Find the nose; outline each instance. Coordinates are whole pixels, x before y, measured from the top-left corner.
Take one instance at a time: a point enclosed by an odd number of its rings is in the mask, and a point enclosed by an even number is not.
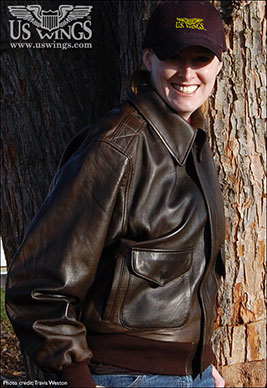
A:
[[[191,63],[187,62],[184,62],[179,65],[178,73],[180,77],[183,81],[191,81],[194,76],[194,70],[192,67]]]

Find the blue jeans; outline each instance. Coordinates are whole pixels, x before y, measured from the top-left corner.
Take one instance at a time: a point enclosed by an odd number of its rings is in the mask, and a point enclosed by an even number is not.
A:
[[[214,387],[214,381],[211,372],[213,367],[209,366],[202,374],[202,378],[199,374],[194,380],[191,375],[185,376],[157,375],[91,375],[97,385],[101,385],[105,387],[122,388],[128,387],[143,388],[179,388],[186,387],[201,388],[205,388]]]

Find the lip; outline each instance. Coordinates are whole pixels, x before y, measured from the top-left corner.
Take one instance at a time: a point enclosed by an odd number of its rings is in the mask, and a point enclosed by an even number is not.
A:
[[[171,84],[173,89],[175,90],[175,92],[184,96],[190,96],[194,94],[198,89],[200,85],[195,85],[197,84],[192,85],[178,84]]]

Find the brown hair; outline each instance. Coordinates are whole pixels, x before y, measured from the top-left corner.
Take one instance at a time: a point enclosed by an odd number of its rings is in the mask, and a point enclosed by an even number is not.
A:
[[[206,117],[206,116],[208,112],[209,107],[209,103],[208,100],[209,102],[208,98],[200,107],[200,109],[204,117]]]
[[[138,94],[144,87],[149,85],[151,84],[150,79],[150,74],[147,70],[141,69],[140,69],[133,72],[130,78],[130,86],[131,90],[134,94]]]

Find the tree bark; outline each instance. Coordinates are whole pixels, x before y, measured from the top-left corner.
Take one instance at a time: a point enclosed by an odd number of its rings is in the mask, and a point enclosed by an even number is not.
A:
[[[58,49],[15,49],[10,47],[9,13],[7,7],[12,2],[5,0],[1,2],[2,56],[2,128],[1,141],[2,161],[1,168],[2,198],[1,231],[6,257],[9,263],[24,235],[26,228],[44,200],[61,155],[71,137],[115,106],[125,97],[132,71],[141,65],[142,57],[141,45],[145,22],[159,1],[140,0],[136,1],[74,1],[75,5],[93,5],[92,18],[92,48],[62,50]],[[264,258],[264,235],[265,227],[263,190],[264,174],[264,151],[263,147],[265,108],[265,40],[264,1],[213,1],[221,11],[226,29],[227,52],[224,58],[224,69],[220,76],[210,101],[208,118],[210,125],[210,137],[224,197],[227,222],[226,239],[226,278],[218,298],[218,318],[215,325],[214,346],[218,364],[226,378],[228,386],[242,387],[264,386],[264,373],[254,372],[265,366],[265,317],[264,294],[265,277]],[[57,10],[62,1],[31,1],[31,4],[41,4],[44,10]],[[26,356],[29,378],[45,378]],[[12,5],[28,5],[28,1],[13,1]]]
[[[264,194],[265,170],[264,157],[265,153],[264,136],[266,113],[266,100],[265,96],[266,84],[265,5],[265,1],[254,1],[226,2],[216,2],[221,9],[225,20],[227,51],[224,58],[223,71],[218,80],[216,88],[210,102],[210,115],[211,141],[215,159],[218,166],[221,185],[224,197],[227,224],[226,235],[226,278],[218,297],[218,318],[215,326],[214,347],[218,363],[229,387],[264,387],[266,383],[266,322],[265,297],[265,265],[264,260],[265,244],[266,206]]]
[[[93,34],[92,41],[93,49],[72,49],[68,50],[52,49],[11,49],[9,45],[10,40],[8,19],[12,18],[7,9],[8,1],[1,1],[3,22],[2,27],[2,89],[3,93],[2,116],[2,182],[3,192],[1,230],[6,257],[9,263],[25,232],[25,228],[36,213],[47,193],[51,179],[56,170],[59,159],[67,143],[73,135],[105,113],[113,106],[119,103],[120,95],[120,69],[118,59],[118,47],[114,46],[118,39],[118,29],[113,16],[114,9],[110,2],[93,2],[92,24]],[[56,9],[61,3],[54,1],[47,1],[42,3],[44,9]],[[27,6],[28,2],[19,2]]]

